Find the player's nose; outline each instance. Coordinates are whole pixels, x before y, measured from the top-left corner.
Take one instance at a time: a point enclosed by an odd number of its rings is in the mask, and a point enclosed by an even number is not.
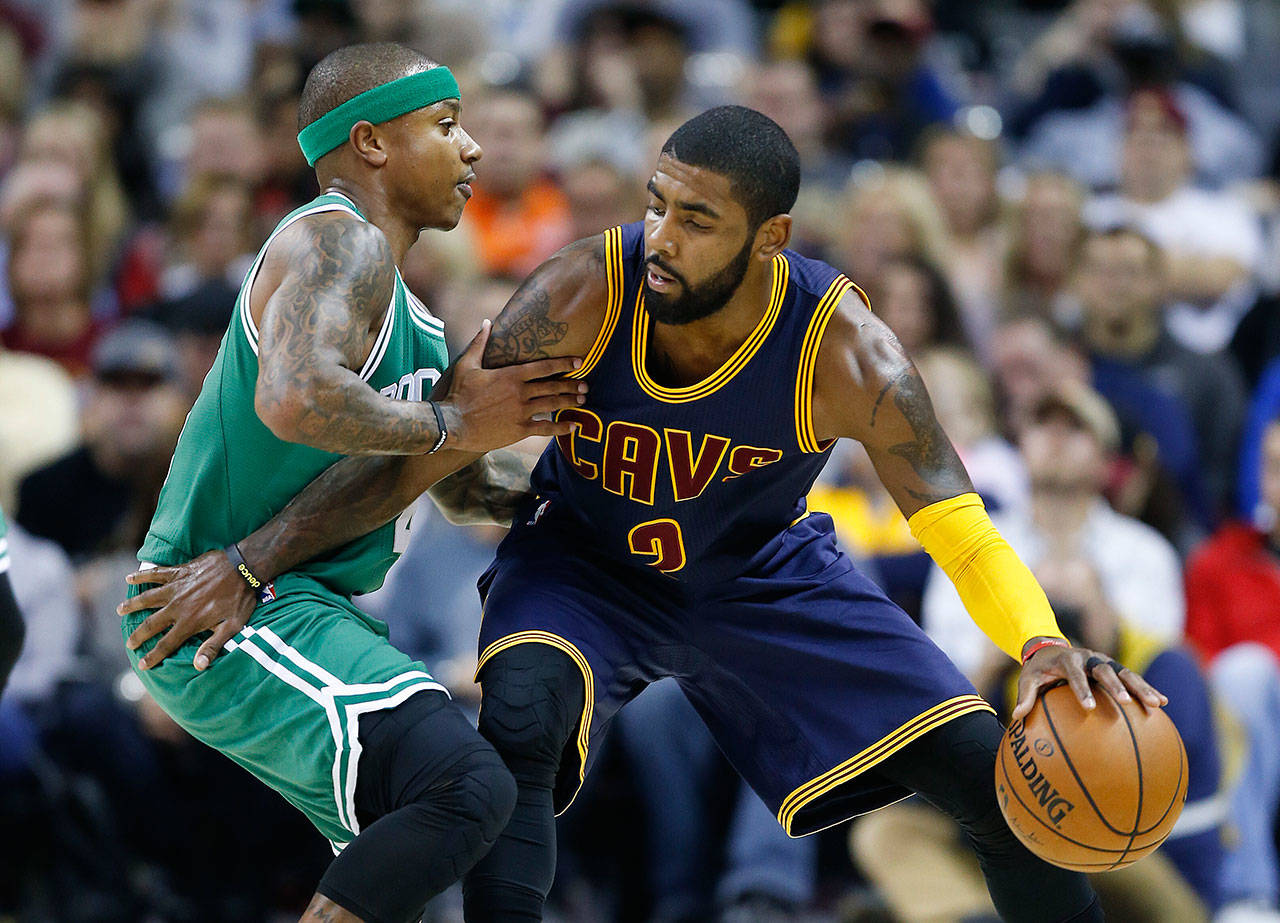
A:
[[[460,129],[463,136],[463,143],[460,155],[462,160],[469,164],[474,163],[482,158],[483,154],[483,149],[464,129]]]

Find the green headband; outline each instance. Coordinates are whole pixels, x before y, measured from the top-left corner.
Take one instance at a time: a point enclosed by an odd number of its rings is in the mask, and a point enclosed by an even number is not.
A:
[[[348,139],[351,128],[360,120],[378,124],[449,98],[460,98],[459,86],[447,67],[438,66],[430,69],[405,76],[366,91],[341,104],[302,129],[296,138],[309,166],[314,166],[318,159],[341,145]]]

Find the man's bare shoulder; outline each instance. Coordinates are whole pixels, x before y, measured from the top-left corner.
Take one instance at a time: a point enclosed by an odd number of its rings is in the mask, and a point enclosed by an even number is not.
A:
[[[260,318],[269,298],[287,282],[309,288],[328,286],[359,290],[371,305],[385,307],[394,289],[396,269],[391,248],[383,232],[374,225],[344,211],[335,210],[301,217],[287,225],[268,244],[250,294],[252,310],[256,320]]]
[[[522,283],[494,323],[485,357],[485,366],[494,367],[516,364],[549,357],[587,354],[603,324],[608,292],[604,234],[599,234],[567,245],[543,263]]]

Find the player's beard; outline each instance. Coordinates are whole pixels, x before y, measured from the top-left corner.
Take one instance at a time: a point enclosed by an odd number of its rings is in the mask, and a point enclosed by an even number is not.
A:
[[[684,325],[713,314],[725,305],[742,283],[750,261],[754,235],[749,235],[741,251],[727,264],[707,281],[696,288],[689,285],[684,277],[666,268],[654,257],[647,258],[646,265],[653,262],[679,282],[681,289],[679,295],[656,293],[645,280],[645,308],[657,322],[670,325]]]

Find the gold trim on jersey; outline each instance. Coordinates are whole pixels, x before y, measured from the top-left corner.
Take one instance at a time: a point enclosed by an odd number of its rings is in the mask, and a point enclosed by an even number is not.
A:
[[[976,694],[966,694],[944,701],[921,713],[845,762],[799,786],[784,800],[776,816],[790,837],[806,834],[792,834],[792,829],[797,813],[839,786],[849,782],[926,733],[954,719],[976,711],[995,711],[992,706]],[[836,818],[830,825],[840,822],[846,818]]]
[[[814,432],[812,410],[813,383],[816,361],[826,327],[845,293],[854,288],[866,300],[860,289],[843,275],[839,275],[831,284],[812,315],[802,345],[795,391],[795,428],[797,441],[803,453],[817,453],[825,450],[828,446],[820,445]]]
[[[727,383],[745,366],[766,340],[777,320],[788,288],[790,267],[787,259],[782,253],[773,258],[773,278],[771,296],[766,312],[750,335],[724,365],[702,381],[687,387],[669,388],[658,384],[649,376],[646,366],[647,344],[649,333],[649,316],[644,307],[644,285],[642,280],[637,292],[632,335],[632,365],[635,378],[643,390],[653,398],[668,403],[686,403],[710,395]]]
[[[623,302],[624,286],[622,243],[622,227],[615,227],[604,231],[604,248],[607,289],[606,314],[596,339],[579,368],[566,374],[565,378],[578,379],[585,378],[604,354],[619,319]]]
[[[501,651],[526,643],[543,643],[561,650],[571,658],[582,674],[584,682],[584,704],[578,732],[577,746],[579,757],[578,784],[568,802],[555,813],[563,813],[575,800],[585,778],[594,706],[594,683],[593,672],[587,659],[573,643],[562,637],[551,632],[540,630],[525,630],[502,638],[490,644],[480,656],[475,673],[476,681],[486,662]]]

